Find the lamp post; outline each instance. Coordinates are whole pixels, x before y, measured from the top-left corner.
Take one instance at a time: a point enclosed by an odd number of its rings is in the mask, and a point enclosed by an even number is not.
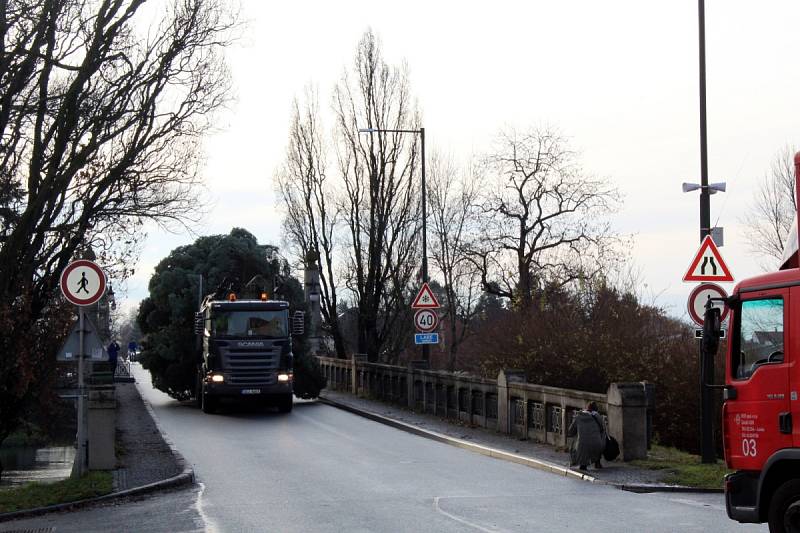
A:
[[[424,284],[429,281],[428,273],[427,250],[427,221],[426,180],[425,167],[426,163],[425,156],[425,128],[413,129],[390,129],[368,128],[363,128],[358,130],[361,133],[406,133],[419,134],[421,143],[421,158],[422,220],[422,276]],[[422,356],[424,361],[430,362],[430,348],[428,344],[422,344]]]
[[[700,236],[701,242],[711,233],[710,222],[710,195],[712,191],[708,183],[707,133],[706,116],[706,80],[704,0],[698,0],[699,84],[700,139],[701,178],[700,191]],[[701,459],[702,463],[716,463],[716,456],[713,443],[713,405],[714,401],[713,390],[707,385],[714,382],[714,363],[711,357],[703,357],[701,349]],[[684,184],[684,192],[687,186],[695,184]],[[724,183],[720,189],[724,192]]]

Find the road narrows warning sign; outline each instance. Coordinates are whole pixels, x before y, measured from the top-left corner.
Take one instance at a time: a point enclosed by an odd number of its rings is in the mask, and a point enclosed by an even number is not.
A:
[[[689,268],[683,278],[684,282],[706,281],[727,282],[731,282],[735,280],[723,259],[717,247],[710,236],[706,236],[691,263]]]
[[[425,282],[413,302],[411,306],[414,309],[435,309],[441,307],[432,290],[427,282]]]

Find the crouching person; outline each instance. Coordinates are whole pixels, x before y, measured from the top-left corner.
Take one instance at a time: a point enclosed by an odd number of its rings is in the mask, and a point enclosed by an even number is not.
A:
[[[589,402],[585,410],[579,411],[574,418],[568,430],[567,437],[574,437],[570,450],[571,466],[579,465],[580,470],[587,470],[589,464],[593,464],[597,468],[602,468],[601,459],[606,439],[605,430],[597,412],[597,406],[595,402]]]

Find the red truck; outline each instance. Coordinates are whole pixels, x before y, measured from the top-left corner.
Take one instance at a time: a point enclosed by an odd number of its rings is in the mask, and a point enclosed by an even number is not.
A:
[[[743,280],[735,288],[727,303],[730,308],[730,332],[727,351],[722,422],[725,460],[729,468],[737,470],[725,478],[726,509],[729,517],[740,522],[757,523],[768,522],[770,532],[800,532],[800,366],[800,266],[798,255],[797,215],[786,245],[782,265],[778,271]],[[705,330],[717,333],[718,319],[713,322],[712,313],[707,313]],[[795,157],[796,181],[800,192],[800,152]]]

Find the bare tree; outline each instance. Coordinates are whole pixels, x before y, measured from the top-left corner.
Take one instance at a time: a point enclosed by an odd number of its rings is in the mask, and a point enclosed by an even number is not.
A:
[[[345,345],[338,317],[337,279],[334,275],[335,256],[334,251],[338,243],[337,230],[339,215],[335,199],[335,193],[328,176],[327,153],[323,130],[320,124],[317,96],[313,89],[307,89],[305,103],[302,109],[298,101],[294,102],[292,121],[290,128],[286,162],[276,176],[276,183],[287,211],[283,225],[285,237],[294,248],[295,255],[307,262],[311,258],[320,258],[321,311],[325,325],[333,338],[337,356],[345,357]]]
[[[397,335],[403,327],[408,328],[407,311],[408,285],[415,272],[419,223],[419,185],[413,181],[418,161],[417,136],[400,133],[373,133],[365,135],[359,133],[359,128],[392,129],[416,129],[418,122],[415,108],[410,99],[407,69],[391,67],[384,62],[378,41],[372,32],[366,32],[360,41],[352,71],[345,73],[334,92],[334,111],[337,123],[337,139],[336,148],[338,168],[343,180],[344,190],[341,211],[348,236],[347,287],[353,291],[358,309],[358,351],[367,354],[370,360],[393,360],[399,351],[403,335]]]
[[[469,259],[468,251],[476,229],[474,207],[478,197],[478,177],[473,167],[462,173],[450,158],[445,158],[434,150],[429,162],[428,186],[429,218],[432,241],[430,250],[432,262],[442,279],[445,296],[443,317],[449,330],[445,339],[448,355],[448,370],[457,369],[457,357],[459,345],[467,336],[476,313],[478,299],[481,295],[480,278]]]
[[[753,252],[766,258],[767,262],[763,267],[767,270],[773,270],[781,260],[785,243],[794,217],[797,213],[794,156],[796,149],[787,145],[776,154],[771,164],[770,171],[766,174],[757,191],[752,205],[742,219]]]
[[[45,319],[54,308],[58,275],[79,250],[106,243],[110,259],[130,249],[117,238],[145,220],[184,222],[197,218],[199,204],[194,186],[198,183],[200,137],[210,129],[213,112],[226,103],[230,80],[221,53],[237,21],[222,0],[174,0],[163,8],[162,23],[143,33],[137,17],[145,0],[91,0],[45,1],[0,2],[0,210],[2,217],[0,260],[0,320],[4,330],[16,333],[2,336],[0,348],[0,440],[6,436],[27,404],[35,395],[39,374],[47,368],[41,353],[52,359],[50,329]]]
[[[591,278],[607,267],[613,256],[608,253],[616,241],[607,217],[616,208],[617,194],[606,181],[588,175],[577,165],[575,153],[569,150],[564,139],[549,130],[536,129],[521,133],[511,130],[499,134],[493,152],[484,159],[484,171],[487,176],[487,194],[480,207],[484,223],[482,240],[472,245],[472,260],[479,271],[485,291],[510,299],[521,309],[530,307],[535,291],[548,284],[561,286],[583,278]]]

